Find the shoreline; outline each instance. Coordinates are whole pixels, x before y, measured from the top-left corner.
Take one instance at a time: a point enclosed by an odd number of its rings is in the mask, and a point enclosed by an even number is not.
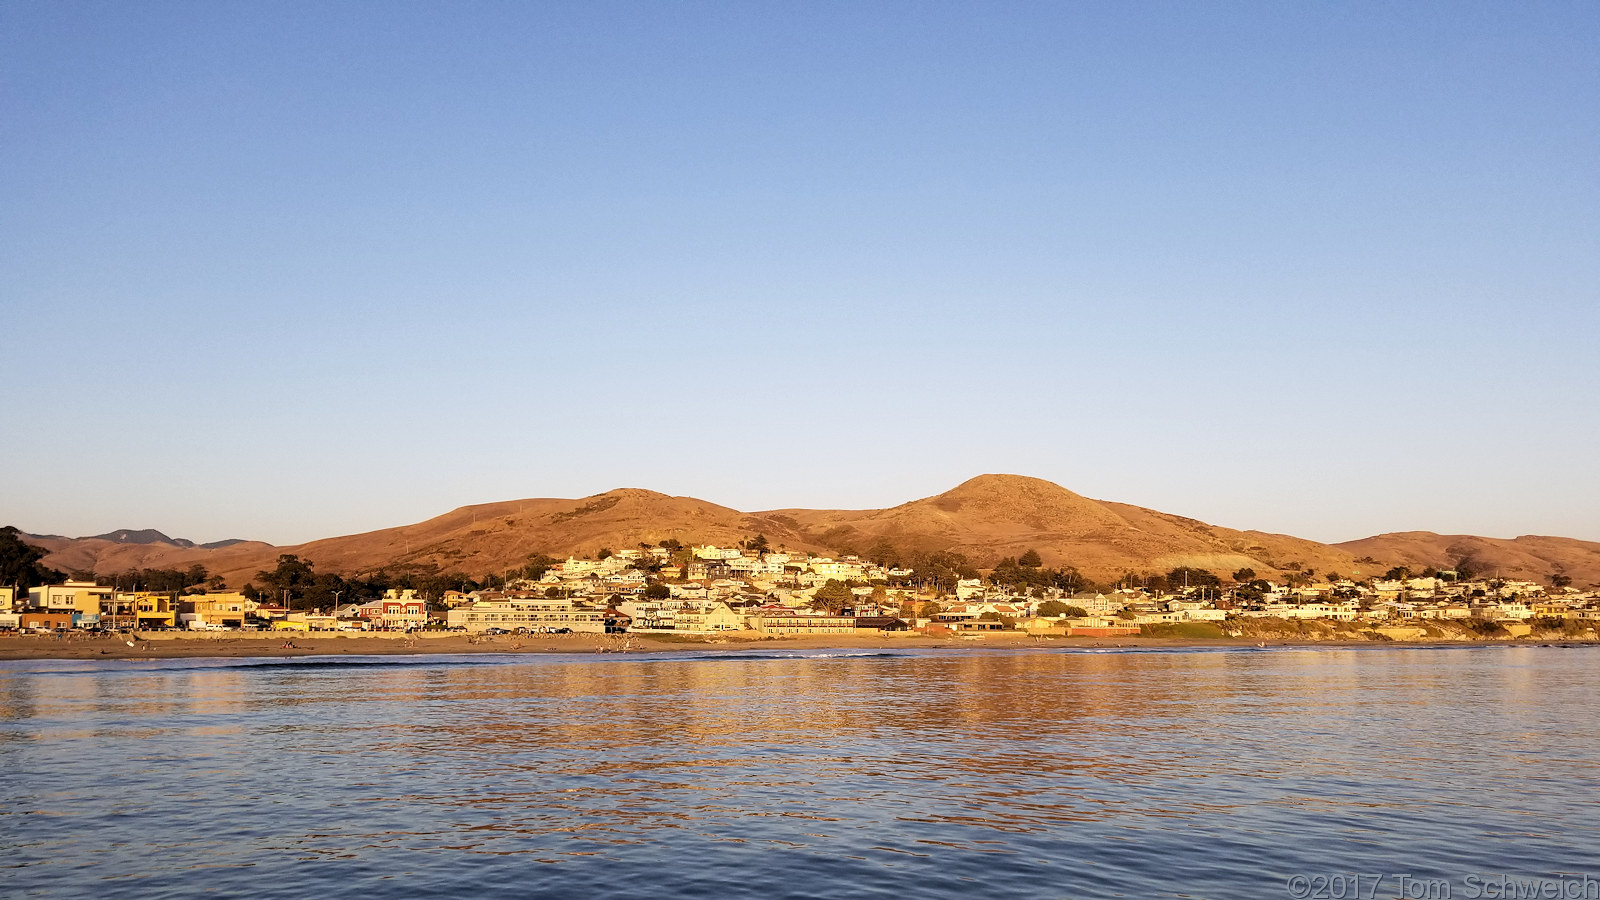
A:
[[[1496,646],[1598,647],[1600,642],[1562,638],[1396,641],[1202,639],[1134,636],[1107,638],[987,634],[977,640],[915,635],[836,635],[748,637],[571,634],[476,637],[457,633],[413,636],[302,633],[269,636],[198,636],[187,633],[154,632],[131,635],[62,638],[42,635],[0,635],[0,661],[57,659],[92,660],[215,658],[285,658],[311,656],[378,655],[551,654],[725,653],[742,650],[871,650],[965,648],[988,649],[1179,649],[1209,647],[1245,650],[1263,648],[1348,649],[1352,648],[1425,649]]]

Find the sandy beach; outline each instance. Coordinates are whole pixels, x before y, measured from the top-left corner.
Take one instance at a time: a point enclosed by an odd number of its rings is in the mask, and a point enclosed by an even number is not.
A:
[[[721,652],[766,649],[898,649],[959,647],[969,649],[1070,648],[1295,647],[1447,647],[1467,644],[1597,646],[1594,642],[1524,640],[1438,641],[1393,643],[1367,641],[1209,640],[1151,637],[1090,638],[1033,636],[1021,633],[989,634],[973,639],[915,635],[711,636],[628,634],[517,635],[477,636],[455,633],[414,635],[361,635],[310,633],[262,635],[242,634],[199,635],[185,632],[143,632],[136,635],[94,636],[0,635],[0,660],[61,659],[135,659],[284,657],[342,655],[464,654],[481,653],[584,653]]]

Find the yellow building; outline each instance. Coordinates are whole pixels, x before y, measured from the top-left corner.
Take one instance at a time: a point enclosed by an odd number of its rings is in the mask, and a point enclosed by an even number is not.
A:
[[[576,606],[569,598],[516,597],[489,601],[482,600],[450,609],[447,613],[447,626],[478,633],[493,628],[509,630],[524,628],[535,631],[569,628],[574,632],[604,633],[605,611]]]
[[[119,602],[125,602],[130,606],[135,627],[150,628],[173,627],[177,624],[178,606],[170,594],[147,592],[138,592],[118,595]]]
[[[249,601],[240,592],[218,592],[214,593],[187,595],[182,598],[178,616],[179,621],[192,628],[219,628],[238,627],[243,625]]]
[[[673,629],[679,631],[707,633],[711,632],[741,630],[745,629],[745,617],[735,613],[725,603],[717,602],[703,608],[686,607],[675,612]]]
[[[115,593],[113,588],[98,585],[91,581],[69,581],[60,585],[47,585],[28,589],[28,602],[30,607],[53,612],[75,612],[81,614],[98,616],[102,610],[102,601],[109,607]]]
[[[766,633],[781,634],[853,634],[855,630],[855,616],[843,616],[789,614],[770,614],[750,617],[750,621],[755,629]]]

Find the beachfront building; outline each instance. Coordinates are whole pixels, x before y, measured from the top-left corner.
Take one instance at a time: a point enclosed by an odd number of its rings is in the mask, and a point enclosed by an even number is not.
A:
[[[25,630],[58,631],[76,627],[75,617],[79,614],[71,612],[27,611],[17,615],[18,627]]]
[[[119,595],[119,599],[126,598],[131,610],[134,628],[169,628],[177,625],[178,606],[170,594],[149,592],[136,592]]]
[[[877,615],[873,616],[855,616],[854,624],[857,634],[903,633],[909,631],[910,625],[905,619],[895,616]]]
[[[569,598],[523,597],[508,596],[461,605],[446,612],[447,627],[481,633],[492,628],[510,630],[524,628],[534,632],[566,628],[576,632],[605,633],[605,611],[579,606]]]
[[[1352,621],[1357,618],[1360,611],[1354,603],[1343,602],[1339,603],[1310,603],[1302,604],[1280,603],[1269,603],[1258,609],[1242,611],[1238,614],[1248,618],[1321,619]]]
[[[113,588],[98,585],[91,581],[77,581],[69,580],[63,584],[34,587],[28,590],[28,606],[42,611],[76,613],[82,616],[99,616],[103,604],[108,606],[112,603],[115,592]]]
[[[426,602],[416,596],[415,590],[407,589],[399,591],[390,588],[383,598],[362,604],[355,609],[356,616],[366,621],[369,627],[379,629],[409,629],[422,627],[427,624]]]
[[[772,612],[748,617],[747,621],[752,629],[771,634],[855,634],[856,622],[855,616],[811,615],[796,612]]]
[[[278,631],[297,631],[301,632],[357,630],[360,629],[346,627],[335,615],[312,612],[290,612],[283,616],[272,620],[270,629]]]
[[[745,628],[745,617],[734,612],[725,602],[715,602],[705,605],[687,606],[675,612],[673,622],[673,630],[680,632],[703,633],[710,633],[741,630]]]
[[[15,587],[0,587],[0,613],[9,613],[13,611],[15,606]]]
[[[1512,600],[1503,600],[1497,603],[1488,604],[1484,612],[1483,618],[1491,620],[1511,620],[1522,621],[1533,617],[1534,611],[1529,605],[1523,602]]]
[[[177,617],[179,623],[191,629],[234,628],[243,626],[249,602],[240,592],[218,592],[214,593],[187,595],[181,599]]]

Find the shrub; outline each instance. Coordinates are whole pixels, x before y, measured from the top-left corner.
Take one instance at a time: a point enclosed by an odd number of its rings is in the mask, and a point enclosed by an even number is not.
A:
[[[1156,623],[1140,625],[1141,636],[1182,638],[1187,639],[1218,639],[1227,637],[1221,627],[1214,623],[1204,622],[1185,622],[1183,623]]]
[[[1507,634],[1506,630],[1497,622],[1476,618],[1464,620],[1465,627],[1481,636],[1498,636]]]

